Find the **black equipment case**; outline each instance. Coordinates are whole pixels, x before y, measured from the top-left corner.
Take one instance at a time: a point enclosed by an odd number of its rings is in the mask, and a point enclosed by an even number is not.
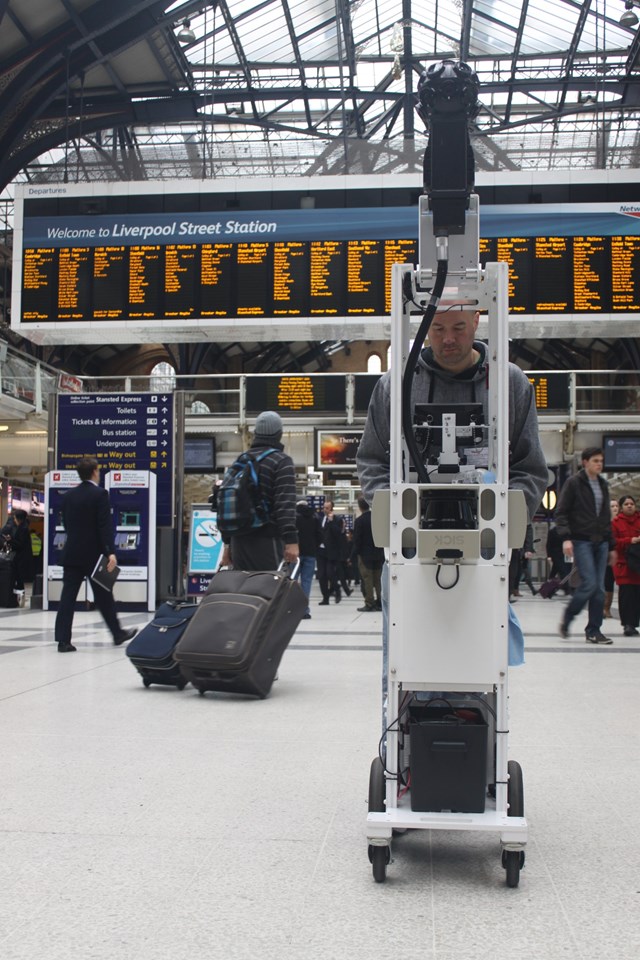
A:
[[[13,554],[3,553],[0,556],[0,607],[9,608],[17,606],[17,600],[16,595],[13,590],[14,582],[14,563]]]
[[[146,688],[152,683],[173,686],[183,690],[188,681],[182,676],[178,665],[173,658],[174,648],[182,636],[198,607],[195,603],[169,601],[162,604],[157,610],[152,621],[143,628],[127,646],[126,653],[142,677]]]
[[[284,569],[267,572],[251,572],[239,570],[220,570],[212,581],[197,611],[174,652],[184,678],[190,681],[201,694],[208,690],[247,694],[264,698],[268,695],[284,652],[306,610],[307,600],[298,582],[293,580]]]

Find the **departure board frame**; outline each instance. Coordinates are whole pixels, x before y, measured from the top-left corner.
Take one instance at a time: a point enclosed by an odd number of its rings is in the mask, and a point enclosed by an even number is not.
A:
[[[279,180],[240,180],[140,183],[18,185],[16,190],[11,329],[36,343],[151,342],[335,339],[390,339],[390,276],[393,262],[417,262],[419,184],[413,175],[389,177],[322,177]],[[635,335],[640,304],[640,202],[631,171],[598,171],[591,186],[610,201],[530,202],[550,194],[529,184],[527,203],[481,203],[481,262],[504,258],[510,265],[510,336],[519,337],[534,329],[536,336]],[[564,183],[565,196],[582,196],[572,178]],[[502,198],[507,195],[493,186],[490,195]]]

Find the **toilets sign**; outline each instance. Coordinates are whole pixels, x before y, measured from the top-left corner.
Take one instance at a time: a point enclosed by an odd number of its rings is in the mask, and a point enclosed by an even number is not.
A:
[[[173,395],[164,393],[144,393],[140,394],[71,394],[58,396],[58,417],[56,465],[59,470],[72,470],[82,457],[92,457],[97,460],[102,471],[127,471],[128,479],[137,471],[153,471],[157,479],[157,526],[171,526],[173,518],[173,474],[174,420]]]

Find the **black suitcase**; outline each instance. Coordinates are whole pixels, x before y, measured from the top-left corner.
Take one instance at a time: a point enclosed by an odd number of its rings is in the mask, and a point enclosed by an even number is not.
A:
[[[17,607],[17,597],[13,590],[14,578],[14,563],[13,558],[0,554],[0,607],[7,608]]]
[[[142,677],[145,687],[149,687],[152,683],[173,686],[181,690],[186,686],[188,681],[182,676],[178,665],[173,658],[174,648],[184,633],[198,606],[194,603],[170,601],[161,605],[155,613],[154,619],[141,630],[127,646],[126,653]]]
[[[256,572],[223,569],[216,574],[196,613],[175,650],[174,656],[184,677],[202,694],[208,690],[247,694],[265,698],[269,693],[283,654],[306,610],[307,600],[298,582],[291,579],[286,571]]]

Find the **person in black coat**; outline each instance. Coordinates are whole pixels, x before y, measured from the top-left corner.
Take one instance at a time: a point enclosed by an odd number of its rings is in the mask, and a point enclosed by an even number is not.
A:
[[[334,514],[334,504],[330,499],[326,499],[323,506],[323,516],[321,522],[321,538],[317,558],[317,575],[323,598],[319,605],[328,605],[330,596],[334,595],[336,603],[341,602],[341,594],[337,568],[342,556],[342,536],[343,526],[342,519]],[[347,589],[348,596],[352,592],[348,587]]]
[[[358,608],[359,612],[372,612],[381,610],[381,573],[384,561],[384,550],[376,546],[373,539],[371,523],[371,515],[369,505],[364,498],[358,498],[358,505],[361,512],[354,522],[353,543],[354,552],[358,559],[358,563],[361,576],[365,604],[363,608]]]
[[[299,500],[296,505],[296,522],[300,554],[298,571],[296,579],[300,579],[301,587],[308,601],[310,594],[316,566],[316,559],[320,543],[320,526],[318,517],[312,507],[307,500]],[[312,618],[308,604],[303,619]]]
[[[15,509],[2,530],[1,535],[6,546],[15,553],[12,570],[12,606],[24,606],[25,579],[31,579],[32,559],[32,549],[28,519],[26,511],[22,509]]]
[[[75,602],[82,583],[93,571],[100,556],[104,553],[108,558],[107,570],[111,571],[116,565],[116,559],[109,497],[107,491],[99,486],[100,470],[97,460],[86,458],[78,462],[77,469],[81,483],[66,493],[62,499],[62,519],[67,536],[61,555],[63,569],[63,587],[55,623],[55,637],[59,652],[72,652],[77,649],[71,642]],[[95,586],[93,590],[96,605],[112,635],[114,644],[119,645],[133,638],[137,630],[123,630],[118,620],[112,591]]]

